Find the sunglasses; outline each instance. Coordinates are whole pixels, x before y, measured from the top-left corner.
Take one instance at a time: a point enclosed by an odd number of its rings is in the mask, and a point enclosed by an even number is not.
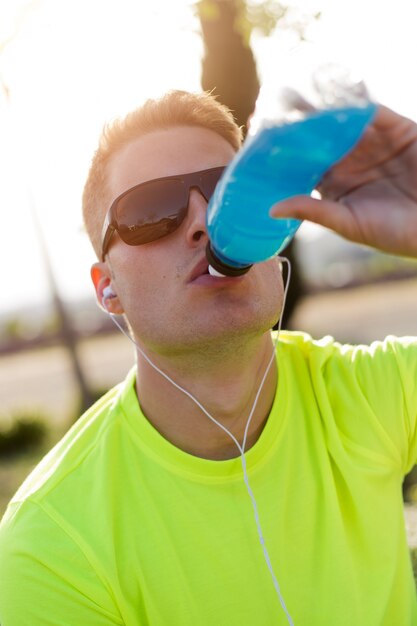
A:
[[[106,254],[112,237],[115,230],[126,245],[137,246],[155,241],[174,232],[182,223],[187,213],[190,192],[191,188],[197,188],[208,202],[213,194],[216,186],[226,166],[224,166],[192,173],[155,179],[137,185],[123,193],[115,199],[106,215],[102,233],[102,261]]]

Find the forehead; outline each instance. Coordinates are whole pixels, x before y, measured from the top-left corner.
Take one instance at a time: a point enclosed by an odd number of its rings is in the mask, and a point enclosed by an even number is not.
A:
[[[166,129],[156,130],[131,141],[112,156],[107,167],[107,181],[111,201],[128,189],[140,183],[157,178],[198,171],[214,167],[226,165],[233,157],[235,153],[233,147],[222,137],[213,131],[202,127],[178,126]]]

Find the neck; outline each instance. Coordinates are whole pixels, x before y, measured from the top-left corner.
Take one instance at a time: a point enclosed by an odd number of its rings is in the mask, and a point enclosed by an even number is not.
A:
[[[179,385],[195,397],[207,411],[242,443],[247,422],[253,408],[258,390],[271,358],[273,347],[270,332],[224,353],[204,353],[204,359],[170,357],[147,352],[151,361]],[[137,392],[142,410],[146,417],[165,438],[181,449],[195,456],[216,460],[233,458],[239,455],[239,450],[229,435],[209,418],[195,402],[153,368],[138,351],[137,356],[138,371]],[[261,434],[273,402],[277,381],[276,365],[274,360],[268,372],[250,422],[245,449],[252,447]]]

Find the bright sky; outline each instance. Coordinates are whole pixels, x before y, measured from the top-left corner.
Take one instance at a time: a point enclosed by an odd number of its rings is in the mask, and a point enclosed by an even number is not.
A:
[[[100,129],[105,121],[134,107],[148,97],[170,88],[199,90],[202,44],[189,0],[74,0],[70,3],[63,0],[0,0],[0,77],[9,90],[9,99],[0,84],[0,212],[3,229],[0,250],[1,283],[0,314],[22,305],[36,303],[47,299],[47,287],[33,224],[33,210],[37,212],[62,297],[71,299],[91,293],[89,267],[95,258],[81,226],[80,201],[83,184]],[[340,0],[293,0],[307,10],[322,9],[322,17],[308,34],[316,45],[296,46],[293,34],[276,32],[270,39],[254,38],[253,43],[261,76],[264,81],[294,84],[294,79],[301,83],[320,59],[346,63],[366,80],[374,98],[417,120],[417,95],[415,77],[417,6],[409,0],[352,0],[346,2]],[[4,42],[11,36],[24,7],[30,7],[12,41],[2,48]]]

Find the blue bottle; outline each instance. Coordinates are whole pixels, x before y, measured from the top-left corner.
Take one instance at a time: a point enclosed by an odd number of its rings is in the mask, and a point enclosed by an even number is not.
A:
[[[300,220],[269,217],[271,206],[282,200],[297,195],[309,195],[315,189],[325,173],[354,147],[375,115],[376,105],[368,102],[363,106],[348,106],[314,112],[303,119],[290,123],[266,125],[255,134],[247,137],[242,148],[228,166],[218,184],[207,210],[207,227],[210,242],[207,247],[207,258],[212,268],[223,275],[235,276],[245,273],[253,263],[264,261],[278,254],[288,245],[301,224]]]

